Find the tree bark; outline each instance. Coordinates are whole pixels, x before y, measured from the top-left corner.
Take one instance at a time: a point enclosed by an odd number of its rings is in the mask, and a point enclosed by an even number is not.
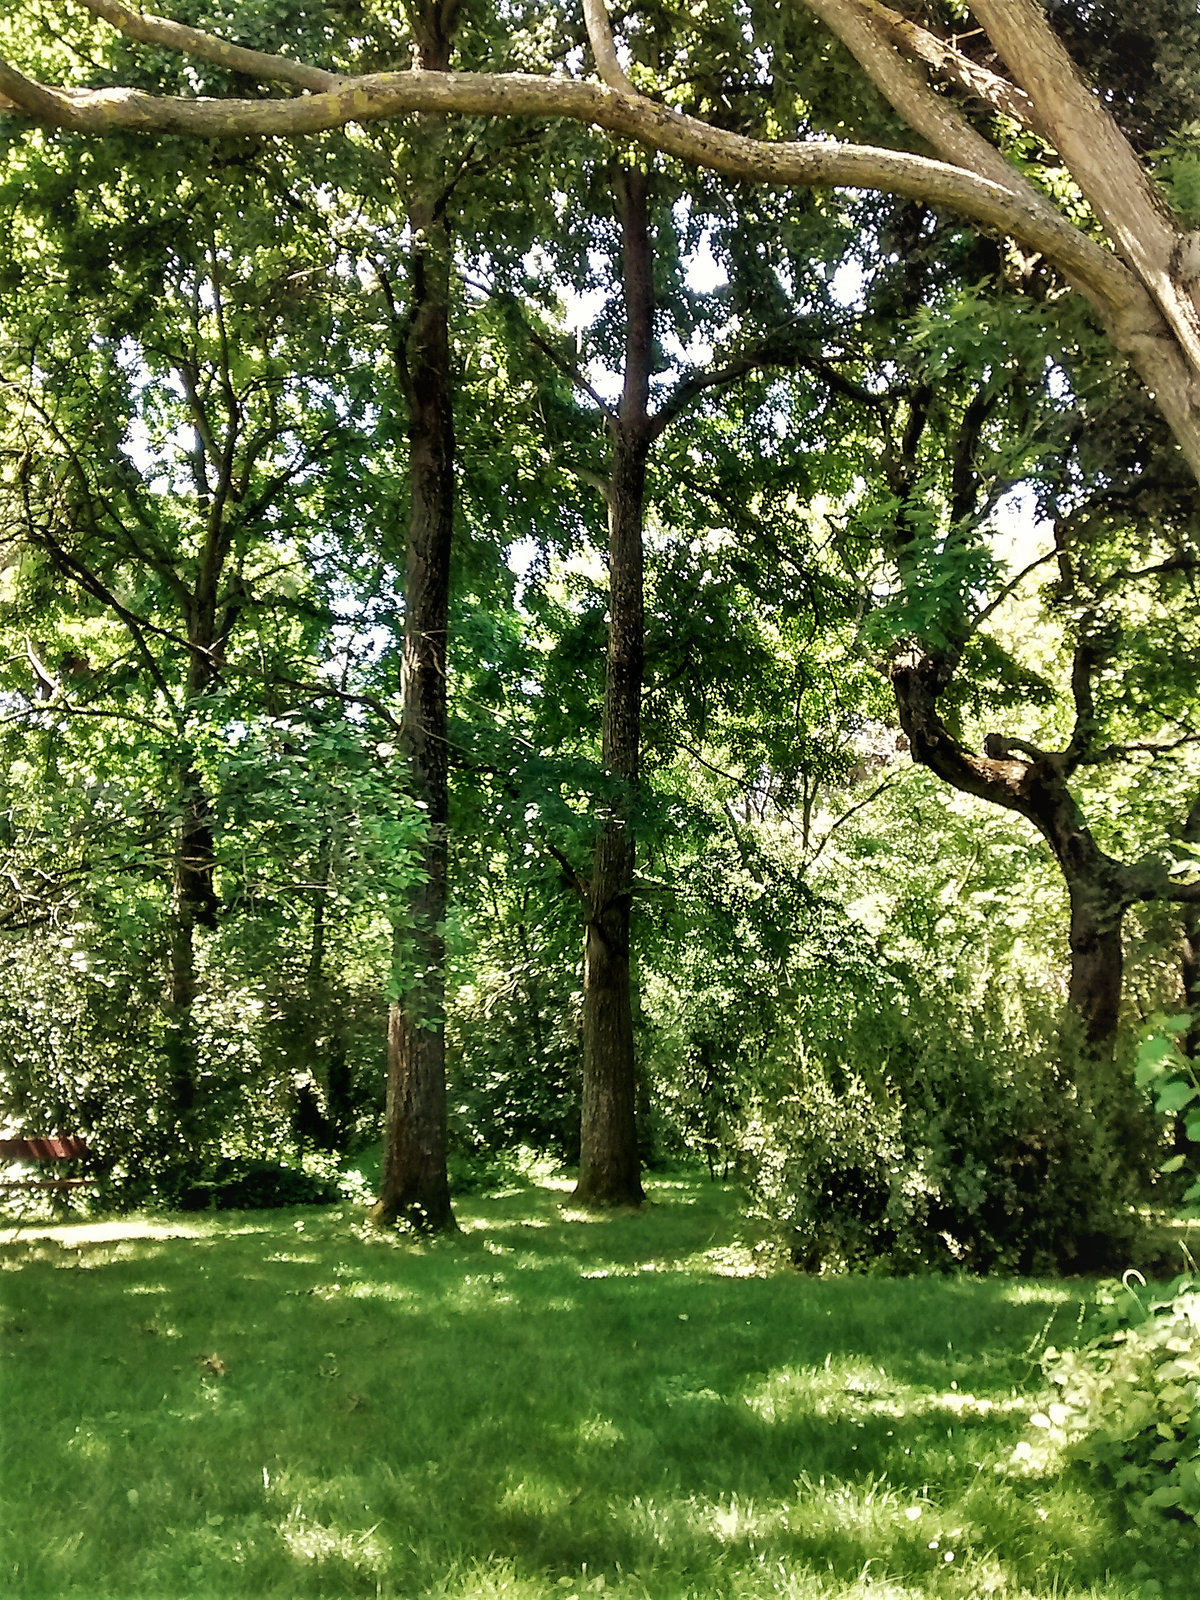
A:
[[[200,1087],[194,1013],[198,990],[195,942],[197,926],[210,927],[215,925],[216,901],[213,882],[214,844],[208,801],[199,777],[189,762],[177,774],[177,791],[181,812],[176,834],[172,875],[171,915],[168,943],[165,1052],[168,1066],[168,1110],[172,1135],[182,1153],[190,1152],[197,1144],[196,1105]]]
[[[169,1073],[169,1110],[173,1133],[182,1152],[192,1153],[200,1140],[195,1108],[199,1092],[199,1057],[195,1034],[195,1006],[199,991],[196,970],[196,928],[215,926],[217,903],[214,883],[215,847],[209,801],[201,778],[190,758],[184,757],[174,776],[180,812],[173,861],[171,923],[168,946],[168,978],[166,1051]],[[210,510],[200,571],[184,606],[189,650],[185,706],[194,707],[213,683],[219,658],[216,618],[216,592],[227,546],[221,504]]]
[[[1182,931],[1180,962],[1180,976],[1183,1005],[1192,1019],[1182,1042],[1187,1057],[1194,1065],[1200,1062],[1200,906],[1192,904],[1183,906],[1181,915]],[[1200,799],[1190,809],[1181,831],[1182,838],[1190,844],[1200,843]]]
[[[401,679],[403,747],[414,797],[425,811],[426,829],[417,876],[394,938],[394,976],[402,990],[389,1004],[387,1039],[387,1094],[380,1196],[371,1216],[383,1226],[402,1220],[426,1232],[456,1229],[448,1184],[445,1064],[445,916],[447,900],[448,839],[447,646],[450,566],[455,501],[453,391],[449,323],[452,240],[439,200],[442,183],[436,159],[415,180],[407,214],[413,242],[408,335],[398,361],[408,403],[410,499],[405,582],[405,615]],[[449,60],[454,8],[433,2],[413,18],[424,66],[444,71]]]
[[[602,766],[618,782],[610,813],[597,840],[588,896],[584,975],[581,1151],[576,1200],[593,1205],[638,1205],[643,1201],[636,1119],[637,1077],[633,1031],[630,964],[634,843],[630,810],[639,779],[641,702],[644,658],[644,568],[643,529],[647,463],[651,442],[649,387],[653,347],[654,298],[648,176],[637,169],[621,171],[615,185],[622,236],[622,273],[626,320],[625,365],[620,408],[611,422],[614,441],[609,498],[609,626],[602,738]]]
[[[1069,1004],[1080,1022],[1083,1046],[1089,1055],[1106,1059],[1112,1056],[1119,1018],[1123,977],[1122,921],[1129,902],[1103,876],[1097,877],[1066,877],[1070,903],[1069,947],[1070,951]]]

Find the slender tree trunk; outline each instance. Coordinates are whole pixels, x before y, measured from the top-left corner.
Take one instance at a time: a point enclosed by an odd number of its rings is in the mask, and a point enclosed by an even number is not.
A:
[[[414,205],[413,234],[424,239],[414,264],[412,320],[408,351],[411,504],[406,569],[402,686],[403,743],[414,796],[426,811],[426,834],[420,857],[420,879],[411,888],[396,942],[397,965],[403,965],[403,994],[390,1002],[388,1024],[388,1076],[384,1164],[376,1220],[389,1225],[402,1218],[429,1230],[454,1228],[447,1176],[444,1009],[448,791],[446,672],[449,572],[453,517],[453,418],[448,320],[449,242],[446,228]]]
[[[630,807],[639,779],[640,717],[644,657],[643,528],[647,460],[651,441],[648,409],[654,310],[647,174],[634,170],[619,173],[616,188],[622,233],[626,336],[624,384],[619,412],[613,423],[614,446],[609,501],[609,628],[602,738],[602,765],[618,784],[611,811],[596,843],[588,900],[584,968],[581,1152],[576,1199],[591,1205],[638,1205],[643,1201],[636,1117],[637,1081],[631,1000],[631,916],[634,852]]]
[[[214,883],[214,843],[210,805],[201,778],[190,759],[184,759],[174,776],[179,813],[172,869],[171,916],[168,943],[165,1050],[168,1068],[168,1117],[180,1154],[192,1152],[198,1143],[197,1106],[200,1067],[195,1025],[195,1006],[199,990],[196,968],[196,928],[215,926],[217,904]],[[191,661],[188,678],[188,702],[197,699],[211,683],[213,654],[212,628],[198,638],[193,620]]]
[[[172,902],[168,942],[165,1052],[168,1070],[167,1107],[171,1135],[180,1154],[190,1151],[195,1141],[194,1113],[199,1087],[199,1070],[194,1029],[194,1007],[197,994],[195,947],[196,907],[188,892],[186,826],[181,826],[177,837],[173,869]]]
[[[330,839],[326,838],[319,851],[318,870],[319,887],[314,901],[311,943],[306,980],[310,1026],[319,1029],[323,1024],[328,1026],[322,1075],[325,1094],[325,1146],[332,1151],[345,1151],[353,1124],[353,1110],[351,1100],[351,1079],[344,1030],[325,976],[325,958],[333,851]]]
[[[447,899],[448,752],[446,675],[449,583],[454,511],[454,429],[449,317],[452,241],[439,200],[442,181],[436,160],[415,181],[408,214],[413,243],[408,333],[400,361],[408,402],[410,505],[406,561],[402,682],[402,743],[415,799],[424,807],[427,827],[420,859],[420,880],[413,884],[396,935],[394,969],[402,991],[389,1005],[387,1041],[388,1080],[381,1191],[372,1217],[385,1226],[403,1219],[428,1232],[455,1229],[448,1184],[445,1066],[445,915]],[[424,68],[443,72],[449,64],[453,6],[425,4],[413,18]]]

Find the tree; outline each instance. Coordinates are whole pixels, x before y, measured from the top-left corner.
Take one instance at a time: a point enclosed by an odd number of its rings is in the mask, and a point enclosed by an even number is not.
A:
[[[377,908],[382,893],[401,922],[415,817],[398,784],[380,784],[375,742],[397,731],[336,630],[335,611],[370,595],[356,556],[370,530],[370,567],[386,571],[377,536],[394,518],[402,487],[363,394],[375,369],[358,336],[359,286],[289,147],[227,151],[173,142],[126,165],[113,148],[25,150],[4,166],[5,258],[0,283],[0,534],[5,546],[5,749],[11,760],[9,849],[19,891],[9,927],[52,918],[77,945],[81,972],[110,970],[113,1032],[142,1023],[124,1065],[137,1102],[144,1162],[209,1156],[229,1127],[228,1109],[275,1075],[284,1103],[298,1074],[318,1085],[336,1123],[349,1127],[345,1051],[349,1017],[361,1066],[368,982],[383,988]],[[135,1129],[122,1125],[118,1098],[90,1091],[90,1124],[109,1157]],[[106,1068],[81,1058],[79,1078],[112,1084]],[[21,776],[32,753],[45,753],[39,783]],[[257,812],[247,797],[264,784],[276,792]],[[105,187],[102,208],[82,200],[89,183]],[[240,989],[247,1007],[220,1004]]]
[[[1119,85],[1098,97],[1035,0],[978,0],[972,10],[981,30],[965,49],[959,35],[914,22],[875,0],[805,0],[806,9],[846,45],[879,93],[934,156],[809,137],[788,143],[730,130],[724,112],[703,120],[677,109],[679,89],[644,61],[622,67],[602,0],[585,0],[584,13],[601,86],[571,76],[425,70],[344,75],[235,45],[199,30],[136,13],[121,0],[83,0],[90,10],[136,40],[176,50],[260,81],[276,81],[303,92],[287,99],[182,99],[123,89],[54,89],[0,62],[0,89],[13,116],[94,135],[121,129],[212,136],[297,134],[417,112],[445,115],[565,117],[597,125],[689,164],[757,182],[788,186],[843,184],[877,189],[955,211],[981,227],[1000,231],[1043,258],[1082,295],[1112,348],[1129,360],[1170,429],[1193,477],[1200,474],[1200,238],[1157,186],[1153,159],[1122,127]],[[997,796],[1037,788],[1049,770],[1042,751],[1022,751],[1009,739],[976,755],[951,738],[937,707],[946,661],[926,672],[899,670],[894,678],[918,755],[956,779]],[[787,51],[830,52],[827,36],[789,18],[761,20],[754,42],[758,75],[785,72]],[[1044,832],[1079,838],[1078,817],[1067,808],[1062,828],[1038,821]],[[1185,881],[1171,891],[1182,904],[1200,903],[1200,884]],[[811,104],[797,115],[803,134],[821,127],[822,113]],[[780,124],[776,106],[755,131],[774,133]],[[14,54],[22,48],[20,18],[9,30]],[[834,70],[844,69],[836,49],[826,57]],[[1078,875],[1091,882],[1107,868]]]
[[[287,600],[277,579],[298,556],[283,527],[296,502],[284,486],[329,469],[341,430],[326,407],[314,402],[316,350],[327,329],[321,304],[300,315],[279,296],[273,279],[289,271],[288,253],[237,236],[235,178],[216,194],[233,202],[234,225],[203,197],[207,163],[127,178],[112,189],[105,249],[139,280],[136,291],[114,292],[97,261],[80,261],[80,217],[61,198],[61,174],[52,158],[25,170],[19,215],[39,223],[37,254],[21,244],[17,225],[0,301],[5,313],[3,384],[8,445],[20,463],[6,495],[19,548],[68,592],[67,610],[97,619],[82,648],[37,667],[50,716],[66,720],[94,713],[132,722],[141,711],[142,740],[156,750],[166,792],[147,801],[165,813],[173,837],[170,908],[166,937],[165,1047],[171,1062],[171,1135],[183,1151],[196,1147],[199,1089],[195,1028],[198,933],[215,929],[218,907],[212,789],[201,769],[196,743],[212,696],[255,648],[265,676],[286,673],[289,650],[264,644],[262,621]],[[191,200],[191,214],[165,221],[171,182]],[[292,335],[286,371],[272,353],[284,323]],[[147,225],[140,210],[151,195],[160,217]]]

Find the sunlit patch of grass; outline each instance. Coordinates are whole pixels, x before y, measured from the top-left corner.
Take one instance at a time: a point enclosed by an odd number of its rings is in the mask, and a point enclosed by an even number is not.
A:
[[[621,1600],[975,1600],[1148,1600],[1155,1588],[1187,1596],[1193,1562],[1148,1553],[1125,1535],[1119,1504],[1060,1463],[1014,1461],[1037,1382],[1035,1355],[1048,1336],[1065,1343],[1078,1319],[1086,1287],[945,1279],[812,1279],[767,1270],[738,1235],[732,1196],[719,1186],[676,1177],[654,1187],[645,1213],[576,1214],[563,1179],[460,1203],[461,1236],[428,1242],[374,1232],[350,1209],[124,1222],[110,1235],[86,1225],[1,1248],[0,1368],[9,1415],[26,1420],[5,1435],[4,1489],[12,1527],[0,1558],[0,1592],[9,1600],[233,1600],[427,1596],[437,1600],[564,1600],[605,1593]]]

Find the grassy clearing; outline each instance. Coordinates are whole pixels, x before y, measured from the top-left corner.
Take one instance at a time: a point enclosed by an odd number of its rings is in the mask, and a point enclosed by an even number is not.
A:
[[[95,1600],[421,1596],[447,1600],[562,1600],[600,1593],[631,1600],[983,1596],[1121,1600],[1198,1590],[1187,1555],[1145,1549],[1123,1529],[1119,1507],[1077,1474],[1011,1463],[1033,1405],[1033,1355],[1047,1338],[1070,1339],[1087,1287],[1004,1281],[817,1279],[758,1273],[737,1239],[732,1198],[717,1186],[682,1180],[654,1185],[643,1214],[590,1217],[571,1211],[564,1186],[541,1185],[461,1204],[462,1238],[429,1244],[375,1237],[347,1211],[293,1211],[68,1227],[2,1247],[6,1537],[0,1559],[0,1594]]]

